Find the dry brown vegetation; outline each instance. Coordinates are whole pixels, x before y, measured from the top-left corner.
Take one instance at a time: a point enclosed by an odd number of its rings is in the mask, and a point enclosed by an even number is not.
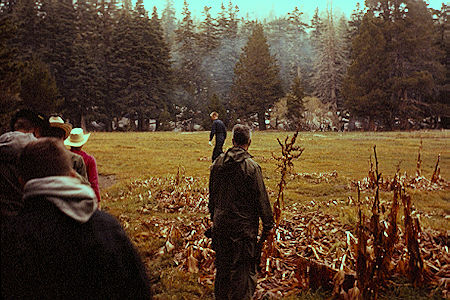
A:
[[[398,164],[392,169],[397,170],[391,178],[380,174],[377,166],[379,158],[375,157],[366,169],[366,176],[341,178],[346,169],[329,169],[303,170],[299,173],[281,172],[282,168],[275,169],[275,163],[284,161],[276,148],[271,149],[278,161],[261,151],[262,144],[255,143],[256,160],[261,163],[265,172],[272,164],[274,172],[269,174],[268,187],[275,204],[281,199],[278,226],[273,239],[276,243],[269,255],[263,256],[263,265],[255,297],[261,299],[266,297],[299,298],[335,297],[344,299],[373,298],[419,297],[439,299],[446,296],[449,280],[448,227],[429,226],[433,216],[429,207],[434,204],[423,200],[424,193],[432,201],[448,203],[448,197],[438,198],[448,194],[448,182],[439,175],[441,160],[425,170],[421,170],[431,151],[424,156],[420,149],[414,163],[417,176],[411,177],[400,171]],[[192,166],[179,164],[171,175],[139,178],[121,183],[111,188],[104,195],[105,208],[117,216],[133,238],[146,261],[157,299],[189,299],[212,298],[212,285],[214,277],[214,253],[211,249],[209,239],[204,236],[204,231],[210,226],[207,214],[207,176],[191,176],[187,174]],[[298,138],[304,152],[295,163],[298,170],[309,150],[304,138]],[[300,184],[306,195],[295,196]],[[287,138],[279,145],[296,144]],[[204,154],[194,149],[195,156],[202,158]],[[195,158],[196,164],[209,163]],[[444,164],[447,164],[448,154],[444,152]],[[276,138],[275,134],[268,133],[266,138]],[[372,154],[367,150],[364,161]],[[386,152],[377,145],[377,151],[382,151]],[[341,163],[337,156],[336,163]]]

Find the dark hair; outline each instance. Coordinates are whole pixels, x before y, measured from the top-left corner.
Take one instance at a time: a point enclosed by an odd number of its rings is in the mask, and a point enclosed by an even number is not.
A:
[[[64,129],[57,127],[53,127],[49,126],[44,129],[43,134],[44,137],[51,137],[64,140],[65,138],[66,133]]]
[[[251,134],[250,129],[247,125],[238,124],[234,126],[232,131],[233,135],[233,140],[236,145],[241,146],[249,144],[251,138]]]
[[[21,117],[20,117],[15,120],[14,124],[12,124],[12,131],[14,131],[23,130],[27,132],[31,132],[35,129],[35,125],[28,119]]]
[[[40,127],[44,127],[45,123],[46,117],[33,111],[29,109],[19,109],[16,113],[11,120],[10,125],[12,131],[23,129],[29,131],[35,128]]]
[[[37,140],[30,142],[23,150],[20,156],[18,165],[20,174],[25,182],[35,178],[39,178],[51,176],[69,176],[71,169],[71,161],[67,151],[60,140],[53,138],[41,138]]]

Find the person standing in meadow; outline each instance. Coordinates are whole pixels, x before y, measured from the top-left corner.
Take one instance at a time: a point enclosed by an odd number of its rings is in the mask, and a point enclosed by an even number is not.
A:
[[[216,274],[214,291],[216,299],[252,299],[256,286],[256,269],[259,264],[258,258],[260,257],[258,252],[274,225],[274,218],[266,189],[264,183],[261,168],[247,151],[251,143],[250,130],[248,126],[238,124],[233,127],[233,146],[215,160],[211,168],[209,182],[209,201],[208,206],[213,224],[211,233],[213,248],[216,252]],[[258,242],[259,219],[262,220],[263,230]]]
[[[41,138],[27,144],[19,157],[18,167],[20,176],[24,185],[24,208],[19,215],[1,221],[1,299],[151,299],[151,292],[147,275],[141,259],[129,238],[116,219],[107,213],[97,209],[97,200],[94,192],[90,186],[83,184],[72,168],[70,153],[57,138]]]
[[[223,147],[226,137],[227,134],[226,127],[223,122],[219,119],[218,120],[219,114],[215,111],[210,114],[210,115],[212,122],[213,120],[209,141],[209,145],[212,146],[212,141],[215,135],[216,137],[215,142],[215,146],[213,150],[212,158],[212,162],[214,162],[217,157],[222,153],[223,153]]]
[[[98,175],[97,166],[95,158],[91,155],[82,150],[83,145],[87,142],[90,136],[90,133],[84,135],[83,128],[73,128],[68,138],[63,142],[67,146],[71,146],[70,151],[81,156],[86,166],[88,180],[95,193],[97,198],[98,204],[100,204],[100,194],[98,182]]]

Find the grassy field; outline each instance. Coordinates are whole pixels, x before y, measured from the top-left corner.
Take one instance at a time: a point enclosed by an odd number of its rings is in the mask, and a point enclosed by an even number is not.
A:
[[[213,289],[198,285],[195,276],[181,272],[173,265],[173,258],[168,255],[155,258],[155,253],[164,243],[164,238],[141,238],[142,233],[154,228],[144,228],[147,221],[154,217],[164,220],[207,215],[199,212],[173,213],[155,208],[150,213],[143,213],[151,202],[144,194],[157,191],[172,192],[171,185],[180,169],[184,176],[195,178],[188,190],[203,193],[207,200],[207,186],[212,148],[208,146],[209,132],[181,133],[165,132],[131,133],[93,133],[84,149],[96,157],[100,176],[112,179],[114,184],[102,190],[103,198],[102,207],[118,217],[138,246],[146,261],[159,299],[176,299],[211,298]],[[441,176],[448,181],[450,177],[450,131],[419,131],[421,132],[343,133],[326,132],[314,133],[299,133],[298,144],[306,149],[303,154],[295,163],[294,175],[288,183],[285,196],[286,205],[298,204],[306,211],[319,211],[335,216],[343,223],[354,225],[356,218],[356,207],[348,201],[349,197],[356,198],[356,192],[351,186],[352,181],[362,180],[369,172],[369,158],[373,153],[373,146],[376,145],[380,173],[385,177],[393,177],[398,167],[411,176],[415,176],[418,150],[422,140],[422,175],[430,179],[439,153]],[[450,229],[450,205],[449,186],[439,191],[409,190],[413,204],[417,208],[422,226],[437,229],[447,233]],[[293,133],[279,132],[254,132],[250,152],[261,166],[272,201],[279,178],[272,155],[279,155],[280,149],[276,138],[283,139]],[[392,199],[392,193],[381,193],[381,199]],[[231,147],[231,137],[226,140],[225,148]],[[368,192],[361,195],[371,197],[374,193]],[[137,179],[140,184],[132,184]]]

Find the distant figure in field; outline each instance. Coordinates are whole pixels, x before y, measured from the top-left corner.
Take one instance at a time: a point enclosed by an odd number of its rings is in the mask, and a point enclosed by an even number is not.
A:
[[[19,158],[19,173],[24,184],[24,208],[18,216],[5,218],[1,225],[1,295],[3,299],[151,299],[151,294],[144,266],[133,245],[116,219],[104,212],[97,209],[96,195],[90,186],[83,184],[72,169],[69,153],[61,142],[54,138],[43,138],[31,142],[25,147]]]
[[[209,183],[209,202],[208,207],[213,224],[212,229],[212,244],[216,254],[215,265],[217,269],[214,289],[215,299],[252,299],[256,286],[256,270],[259,263],[260,251],[274,224],[273,214],[263,179],[261,168],[247,151],[251,143],[250,130],[248,126],[238,124],[233,127],[233,146],[215,160],[211,168]],[[263,230],[258,241],[259,218],[262,220]]]
[[[82,150],[83,145],[87,142],[90,136],[90,133],[84,135],[83,128],[73,128],[68,138],[64,142],[65,145],[71,147],[70,151],[81,156],[83,159],[86,166],[87,174],[89,182],[95,193],[97,197],[98,203],[100,206],[100,194],[98,182],[98,175],[97,166],[95,158],[91,155]]]
[[[223,153],[223,147],[226,137],[227,134],[226,127],[223,122],[219,119],[218,120],[219,115],[217,112],[212,112],[210,115],[212,122],[213,120],[212,127],[210,134],[209,144],[212,145],[212,141],[214,137],[215,134],[216,137],[215,142],[215,146],[213,150],[212,158],[212,162],[214,162],[217,157],[222,153]]]
[[[49,119],[49,128],[44,133],[44,137],[53,137],[59,139],[63,143],[64,140],[68,138],[72,129],[72,125],[70,123],[66,123],[60,116],[51,116]],[[70,152],[70,156],[72,163],[72,168],[84,179],[85,183],[89,183],[85,164],[83,158],[79,155],[75,153],[68,151]]]
[[[22,109],[17,112],[11,120],[11,131],[0,136],[0,194],[1,210],[2,216],[7,215],[17,215],[23,206],[22,195],[22,187],[19,181],[17,165],[19,155],[25,146],[30,142],[36,140],[36,137],[40,137],[43,129],[46,125],[46,118],[28,109]]]

